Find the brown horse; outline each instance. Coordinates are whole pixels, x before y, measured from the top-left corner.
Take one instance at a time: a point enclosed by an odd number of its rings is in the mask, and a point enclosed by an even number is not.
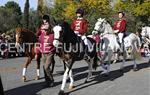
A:
[[[84,60],[88,63],[88,67],[89,71],[88,75],[85,81],[86,83],[88,80],[92,75],[92,71],[93,67],[95,70],[98,65],[97,62],[96,44],[96,43],[92,38],[88,38],[91,42],[93,45],[93,49],[91,51],[87,51],[87,49],[86,47],[81,40],[81,38],[77,36],[71,28],[69,24],[67,22],[63,21],[59,23],[58,24],[58,25],[53,28],[54,34],[54,41],[53,43],[56,48],[56,51],[59,57],[62,59],[66,66],[66,69],[64,73],[62,82],[61,89],[59,93],[59,95],[65,95],[64,90],[68,75],[70,79],[70,82],[69,89],[72,89],[73,87],[73,82],[74,82],[72,74],[72,67],[74,62],[78,60]],[[80,45],[81,43],[81,47]]]
[[[36,35],[32,32],[27,29],[19,28],[17,28],[16,31],[16,46],[17,50],[21,50],[20,48],[23,44],[23,48],[26,56],[27,56],[27,60],[25,64],[24,65],[22,76],[23,81],[26,81],[26,77],[25,74],[26,76],[26,71],[28,66],[35,57],[36,54],[37,56],[36,55],[37,67],[37,73],[36,80],[38,80],[40,76],[40,60],[42,56],[42,54],[38,52],[37,54],[36,51],[36,42],[38,41]],[[52,74],[54,69],[54,64],[52,64]]]

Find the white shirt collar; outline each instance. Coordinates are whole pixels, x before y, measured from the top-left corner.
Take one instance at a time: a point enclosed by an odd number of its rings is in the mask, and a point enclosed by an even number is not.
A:
[[[76,19],[83,19],[83,17],[79,17]]]

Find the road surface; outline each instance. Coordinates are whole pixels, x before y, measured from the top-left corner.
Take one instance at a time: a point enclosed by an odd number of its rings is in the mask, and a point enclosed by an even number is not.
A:
[[[85,84],[84,81],[86,77],[88,72],[88,68],[86,63],[83,61],[79,61],[74,63],[73,68],[75,83],[74,81],[75,88],[71,91],[68,90],[69,81],[67,84],[65,89],[66,95],[150,95],[150,63],[147,63],[149,59],[143,58],[141,60],[137,61],[139,70],[135,72],[132,69],[132,65],[133,61],[127,61],[125,66],[124,73],[119,72],[120,63],[112,64],[111,67],[111,72],[109,77],[106,77],[100,74],[103,68],[99,67],[98,67],[96,71],[93,72],[93,76],[89,81],[89,82]],[[35,80],[36,74],[36,62],[34,59],[32,62],[29,66],[27,73],[27,82],[23,82],[21,79],[23,63],[25,63],[25,57],[21,57],[17,58],[5,59],[0,59],[0,72],[2,80],[5,93],[5,95],[57,95],[60,89],[61,85],[62,76],[63,68],[63,64],[61,63],[59,58],[55,57],[56,63],[54,71],[55,86],[50,88],[46,87],[45,84],[43,76],[44,76],[43,71],[42,65],[41,64],[40,76],[40,80]]]

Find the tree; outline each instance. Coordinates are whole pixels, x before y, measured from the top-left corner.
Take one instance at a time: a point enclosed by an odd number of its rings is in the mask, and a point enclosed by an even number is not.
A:
[[[26,0],[25,6],[24,9],[24,26],[23,24],[24,28],[28,29],[29,25],[29,0]]]
[[[92,31],[96,21],[99,17],[108,17],[108,13],[110,13],[110,8],[109,1],[107,0],[56,0],[54,8],[52,10],[52,15],[58,19],[64,19],[70,23],[71,23],[74,18],[76,17],[76,13],[75,13],[77,9],[77,8],[81,7],[84,8],[85,12],[85,13],[84,17],[88,20],[89,24],[89,34]]]
[[[115,5],[114,10],[115,12],[120,11],[120,10],[125,12],[127,14],[126,18],[128,22],[128,24],[129,26],[133,25],[131,26],[133,27],[128,27],[129,31],[135,32],[138,28],[142,28],[140,27],[144,24],[148,25],[150,21],[150,17],[149,13],[150,15],[150,9],[149,11],[150,7],[150,1],[148,0],[129,0],[123,1],[121,0]]]
[[[37,27],[38,29],[39,24],[39,20],[38,15],[36,10],[30,9],[29,15],[30,13],[29,22],[29,30],[34,31],[32,32],[36,32]]]
[[[42,0],[38,0],[38,4],[37,9],[38,15],[41,16],[44,14],[44,1]]]
[[[17,3],[13,1],[10,1],[6,3],[5,6],[0,6],[0,27],[1,25],[0,31],[5,32],[18,26],[21,26],[21,16],[22,14],[21,9]]]
[[[51,2],[54,3],[52,1],[54,0],[38,0],[37,14],[38,16],[38,25],[40,25],[41,24],[42,16],[46,14],[49,15],[50,19],[50,23],[53,27],[56,23],[55,20],[52,16],[52,11],[51,13],[52,10],[51,9],[52,7]],[[46,5],[46,3],[47,3],[47,4]]]
[[[15,2],[13,1],[9,1],[11,2],[7,2],[5,5],[5,8],[14,13],[18,13],[16,14],[21,15],[22,14],[20,6]]]
[[[143,22],[148,25],[148,24],[150,21],[150,14],[149,16],[150,12],[150,9],[149,11],[150,7],[150,1],[148,0],[144,0],[143,3],[138,3],[137,6],[134,11],[135,16],[137,17]]]

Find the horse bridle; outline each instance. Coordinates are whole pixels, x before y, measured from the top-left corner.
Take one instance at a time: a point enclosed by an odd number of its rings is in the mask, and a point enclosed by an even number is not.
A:
[[[95,29],[93,30],[99,33],[100,31]]]
[[[56,38],[53,39],[59,41],[61,40],[57,38]]]

